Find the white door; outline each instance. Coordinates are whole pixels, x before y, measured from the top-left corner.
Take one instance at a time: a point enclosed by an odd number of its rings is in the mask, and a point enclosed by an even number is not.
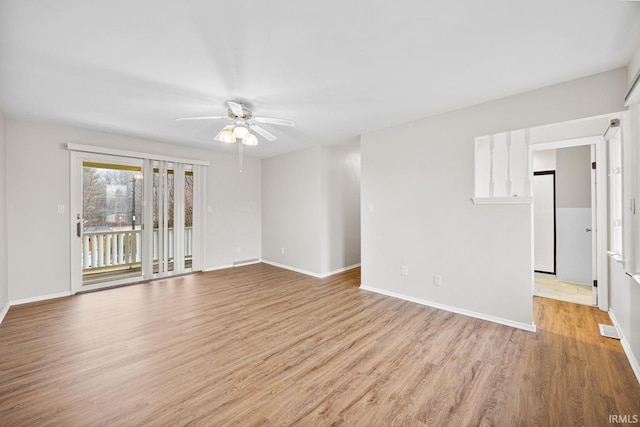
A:
[[[144,253],[143,235],[144,213],[144,177],[142,160],[94,154],[84,154],[72,152],[72,196],[71,200],[72,230],[71,258],[72,262],[72,293],[139,281],[144,277],[145,269],[143,265]]]

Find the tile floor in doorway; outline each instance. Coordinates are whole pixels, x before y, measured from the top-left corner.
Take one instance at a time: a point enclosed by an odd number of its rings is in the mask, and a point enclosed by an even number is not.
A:
[[[539,296],[564,301],[586,305],[593,305],[592,294],[592,287],[590,286],[558,281],[555,275],[535,272],[535,294]]]

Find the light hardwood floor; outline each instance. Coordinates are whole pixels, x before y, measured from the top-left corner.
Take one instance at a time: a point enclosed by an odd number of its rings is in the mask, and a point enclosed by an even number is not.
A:
[[[573,283],[564,282],[557,280],[556,276],[551,274],[541,273],[535,272],[535,287],[536,295],[547,298],[587,305],[593,305],[593,292],[591,286],[581,285]]]
[[[599,336],[597,323],[608,323],[608,316],[595,308],[535,297],[536,333],[519,330],[359,290],[359,269],[321,280],[262,264],[238,268],[197,274],[11,308],[0,328],[0,424],[14,426],[53,425],[302,425],[519,426],[608,425],[609,414],[640,414],[640,388],[618,341]]]

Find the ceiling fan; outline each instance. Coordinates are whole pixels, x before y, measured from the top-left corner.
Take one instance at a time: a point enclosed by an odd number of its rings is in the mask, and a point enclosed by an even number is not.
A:
[[[215,137],[214,139],[227,143],[235,143],[238,139],[245,145],[258,145],[258,140],[255,134],[257,134],[269,141],[275,141],[277,137],[255,123],[263,123],[286,126],[296,126],[292,120],[266,117],[256,117],[246,105],[232,101],[226,101],[229,108],[226,116],[213,116],[187,117],[177,118],[176,121],[200,120],[211,120],[226,119],[232,122],[224,127]]]

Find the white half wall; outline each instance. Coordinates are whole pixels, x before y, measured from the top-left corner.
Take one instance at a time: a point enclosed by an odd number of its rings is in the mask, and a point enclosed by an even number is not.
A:
[[[238,173],[238,156],[232,155],[70,127],[23,121],[8,120],[8,266],[9,300],[14,301],[69,292],[70,281],[69,178],[70,174],[69,151],[64,147],[68,142],[205,160],[211,163],[207,170],[207,185],[206,204],[212,208],[205,215],[205,270],[229,264],[238,259],[260,258],[260,184],[261,164],[259,159],[244,158],[244,172]],[[58,214],[56,207],[61,204],[65,206],[65,214]],[[242,253],[236,253],[239,246]]]
[[[524,324],[532,324],[532,273],[533,269],[531,205],[473,205],[470,200],[474,193],[474,137],[603,114],[622,110],[626,81],[626,69],[618,69],[403,125],[363,135],[361,140],[362,164],[362,282],[364,286]],[[441,286],[433,286],[434,274],[443,277]],[[401,275],[401,265],[408,266],[408,275]],[[371,204],[373,212],[367,210]]]
[[[8,279],[8,254],[7,237],[8,233],[7,226],[7,124],[5,116],[0,111],[0,323],[8,309],[9,296]]]

